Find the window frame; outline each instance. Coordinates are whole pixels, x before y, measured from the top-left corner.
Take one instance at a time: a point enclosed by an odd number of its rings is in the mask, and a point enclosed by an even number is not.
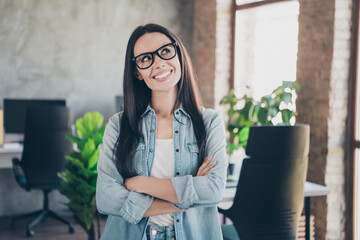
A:
[[[346,225],[346,239],[354,239],[355,237],[354,225],[355,221],[355,183],[355,151],[360,148],[360,141],[356,140],[356,118],[357,110],[360,106],[357,106],[357,97],[357,93],[359,70],[358,68],[360,40],[359,37],[359,15],[360,7],[359,0],[354,0],[353,3],[352,21],[353,23],[352,37],[351,48],[351,73],[349,85],[349,108],[350,112],[349,117],[349,124],[348,128],[349,134],[348,143],[348,149],[349,163],[347,167],[347,179],[347,206],[348,206],[347,213],[347,217],[348,221]]]

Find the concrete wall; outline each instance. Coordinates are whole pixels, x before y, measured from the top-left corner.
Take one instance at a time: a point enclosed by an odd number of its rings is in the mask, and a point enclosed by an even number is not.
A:
[[[37,0],[0,0],[0,109],[4,98],[64,98],[71,109],[75,119],[82,116],[87,111],[100,111],[107,119],[115,110],[115,95],[122,94],[122,79],[126,46],[128,38],[133,30],[139,25],[153,22],[167,27],[180,37],[192,56],[193,8],[193,0],[155,0],[151,1],[135,0],[79,0],[59,1]],[[42,197],[40,193],[33,192],[27,193],[19,188],[13,179],[11,169],[0,170],[0,215],[11,215],[31,211],[42,204]],[[64,200],[55,192],[52,197],[58,200]],[[60,208],[61,204],[53,206]]]
[[[24,98],[65,98],[72,111],[75,118],[82,116],[85,112],[98,110],[108,118],[114,111],[114,96],[122,93],[122,79],[125,53],[127,41],[132,31],[139,25],[151,22],[158,23],[167,27],[180,36],[192,53],[192,30],[193,8],[192,0],[177,1],[173,0],[156,0],[152,1],[132,0],[104,0],[58,1],[36,0],[0,0],[0,90],[1,106],[3,97]]]

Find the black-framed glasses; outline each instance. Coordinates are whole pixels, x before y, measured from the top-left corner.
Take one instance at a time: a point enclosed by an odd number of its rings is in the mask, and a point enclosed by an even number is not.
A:
[[[136,64],[139,69],[146,69],[150,67],[154,62],[155,54],[164,60],[169,60],[175,57],[176,55],[176,48],[177,44],[176,42],[172,42],[165,45],[164,45],[158,49],[153,52],[149,52],[143,53],[131,59]]]

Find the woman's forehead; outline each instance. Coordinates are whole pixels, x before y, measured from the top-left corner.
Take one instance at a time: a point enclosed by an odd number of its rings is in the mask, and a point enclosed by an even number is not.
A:
[[[166,44],[171,43],[171,41],[165,34],[157,32],[152,32],[154,33],[147,33],[140,37],[136,42],[134,48],[134,56],[147,52],[152,52],[156,50],[162,46]]]

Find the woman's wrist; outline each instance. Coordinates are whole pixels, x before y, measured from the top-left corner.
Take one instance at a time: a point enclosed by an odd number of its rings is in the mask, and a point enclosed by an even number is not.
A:
[[[138,176],[138,179],[136,188],[136,192],[141,193],[146,193],[147,186],[147,182],[149,179],[149,177],[145,176]]]
[[[143,176],[138,176],[140,177],[138,182],[136,183],[138,184],[137,188],[139,193],[150,194],[150,193],[149,189],[153,186],[155,185],[153,184],[152,183],[153,177]]]
[[[145,193],[145,189],[148,188],[145,186],[148,177],[144,176],[134,176],[136,177],[132,177],[126,180],[125,181],[124,185],[127,190],[134,192],[141,193]]]

